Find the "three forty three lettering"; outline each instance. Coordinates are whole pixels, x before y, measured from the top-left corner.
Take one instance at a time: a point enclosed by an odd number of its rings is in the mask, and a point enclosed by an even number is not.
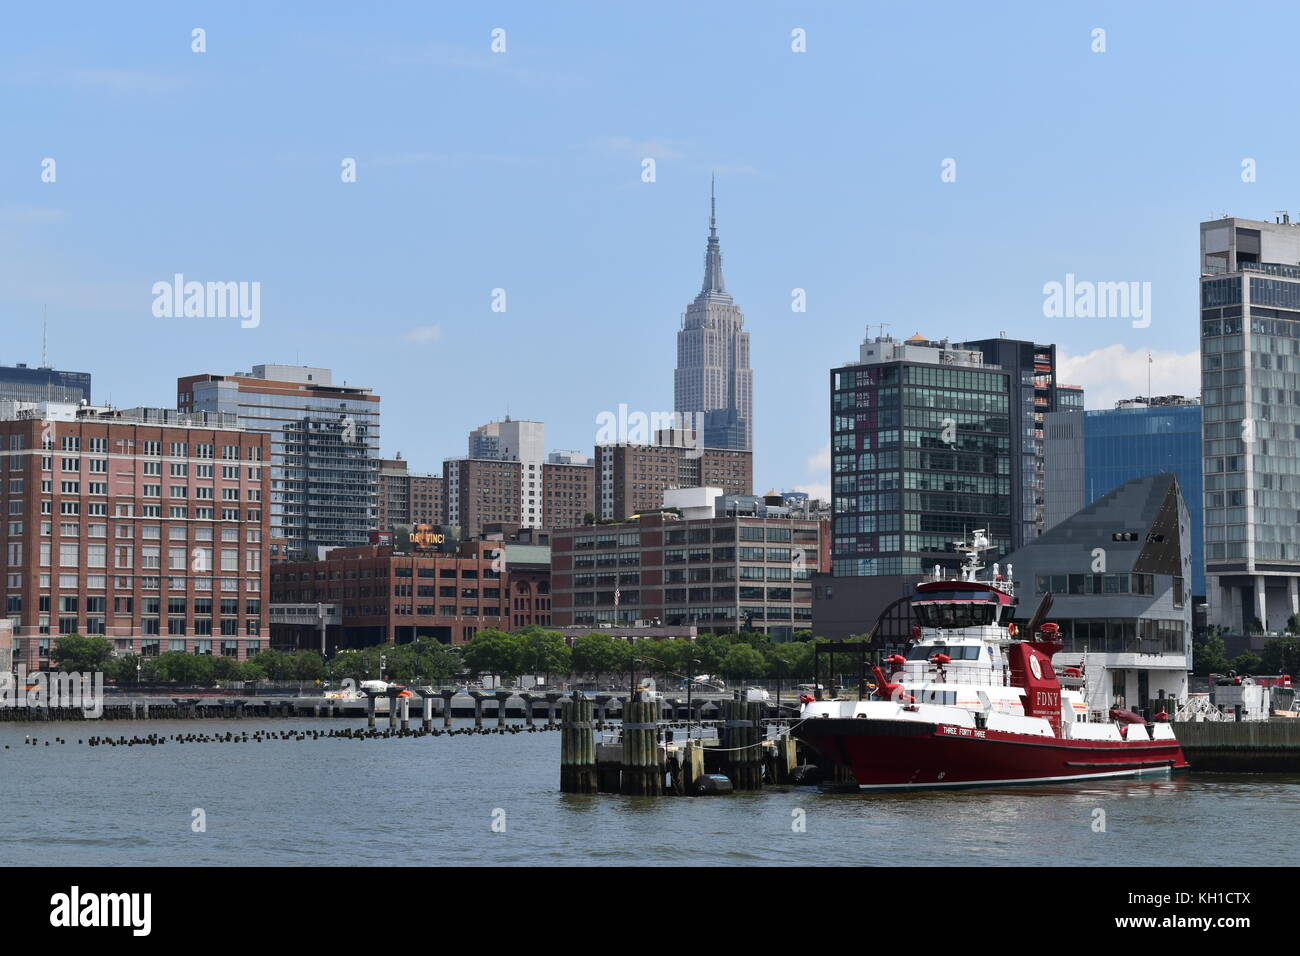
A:
[[[151,929],[151,893],[82,893],[75,884],[68,893],[58,893],[51,897],[50,924],[55,927],[130,927],[134,936],[149,936]]]

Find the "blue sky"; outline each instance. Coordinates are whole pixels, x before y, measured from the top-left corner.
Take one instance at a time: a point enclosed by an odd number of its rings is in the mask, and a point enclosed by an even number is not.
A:
[[[0,38],[0,363],[40,361],[42,309],[49,309],[51,364],[94,373],[97,402],[173,405],[177,375],[237,371],[262,362],[317,364],[383,395],[383,445],[426,471],[463,452],[470,428],[505,414],[546,421],[549,447],[591,450],[600,411],[671,409],[676,328],[701,279],[710,173],[716,172],[726,278],[750,329],[756,393],[756,485],[824,488],[828,419],[827,370],[856,356],[866,325],[887,321],[893,334],[977,339],[999,333],[1059,344],[1069,380],[1088,387],[1090,408],[1145,390],[1148,349],[1155,353],[1155,390],[1196,393],[1197,222],[1226,213],[1263,219],[1300,206],[1300,130],[1288,110],[1299,81],[1287,55],[1266,43],[1300,27],[1294,6],[1262,4],[1237,17],[1210,3],[857,4],[853,3],[351,3],[11,5]],[[202,281],[260,281],[261,325],[250,330],[229,319],[162,319],[152,315],[152,284],[178,273]],[[1070,274],[1089,280],[1151,282],[1152,321],[1044,318],[1042,285]],[[357,159],[358,182],[340,182],[343,158]],[[806,289],[807,312],[790,311],[792,289]],[[506,30],[506,53],[490,52],[492,29]],[[506,289],[507,312],[491,312],[492,289]],[[57,182],[41,182],[43,158],[56,159]],[[192,28],[205,29],[207,52],[191,52]],[[656,182],[640,181],[644,157],[657,160]],[[793,29],[806,30],[807,53],[791,51]],[[956,160],[956,182],[940,181],[944,159]],[[1257,181],[1241,181],[1244,158],[1256,161]],[[1105,29],[1106,52],[1093,52],[1093,29]]]

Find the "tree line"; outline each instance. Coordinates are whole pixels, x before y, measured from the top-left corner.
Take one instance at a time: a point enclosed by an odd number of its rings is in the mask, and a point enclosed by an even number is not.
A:
[[[399,683],[436,682],[491,674],[510,679],[533,674],[548,683],[556,677],[642,674],[668,680],[701,675],[719,675],[731,680],[812,678],[813,644],[826,642],[802,630],[790,642],[775,642],[763,633],[701,634],[694,640],[643,639],[633,643],[599,631],[576,638],[569,647],[561,633],[534,626],[514,632],[486,628],[464,645],[447,645],[426,636],[407,644],[382,644],[356,650],[344,650],[327,659],[314,649],[287,652],[266,648],[244,662],[225,656],[169,651],[152,657],[135,654],[114,655],[112,641],[97,635],[62,635],[51,648],[51,662],[62,671],[103,672],[107,681],[120,684],[147,683],[205,684],[265,680],[306,682],[378,679],[382,678]]]

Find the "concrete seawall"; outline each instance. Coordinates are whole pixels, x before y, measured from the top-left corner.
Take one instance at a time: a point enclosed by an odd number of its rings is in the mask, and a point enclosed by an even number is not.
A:
[[[1300,772],[1300,718],[1265,721],[1219,722],[1180,722],[1173,726],[1192,771],[1223,772]]]

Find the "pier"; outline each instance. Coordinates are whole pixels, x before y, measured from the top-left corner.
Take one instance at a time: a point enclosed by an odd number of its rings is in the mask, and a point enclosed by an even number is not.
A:
[[[1281,773],[1300,772],[1300,718],[1283,718],[1264,721],[1225,721],[1181,722],[1174,724],[1174,730],[1192,771],[1213,772]]]
[[[793,719],[767,714],[771,708],[763,702],[728,700],[716,701],[717,717],[696,719],[688,713],[685,720],[671,701],[621,700],[623,719],[619,725],[604,726],[604,721],[594,719],[594,702],[580,697],[566,702],[562,720],[560,791],[567,793],[604,793],[643,796],[716,794],[760,790],[767,784],[791,783],[797,778],[798,744],[788,733]],[[663,705],[669,704],[669,718],[664,720]]]

